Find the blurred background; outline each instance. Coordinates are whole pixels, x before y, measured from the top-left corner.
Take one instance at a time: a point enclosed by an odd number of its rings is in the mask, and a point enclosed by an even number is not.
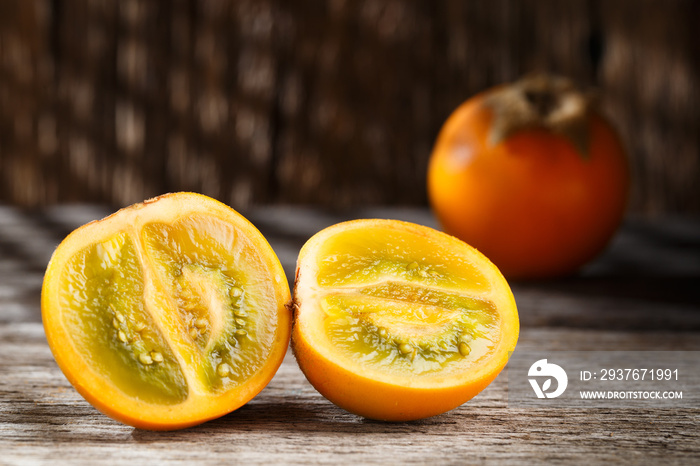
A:
[[[190,190],[207,194],[242,210],[261,204],[308,204],[337,210],[358,205],[427,205],[425,174],[432,145],[444,120],[461,102],[478,91],[534,71],[556,72],[598,90],[605,111],[616,123],[629,152],[633,178],[630,211],[641,216],[700,213],[700,8],[698,1],[581,0],[395,1],[181,0],[170,1],[112,0],[1,0],[0,5],[0,203],[36,207],[67,202],[97,202],[121,206],[169,191]]]

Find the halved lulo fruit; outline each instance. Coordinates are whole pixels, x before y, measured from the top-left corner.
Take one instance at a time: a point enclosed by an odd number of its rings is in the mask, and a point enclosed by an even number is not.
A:
[[[501,371],[518,342],[519,322],[515,302],[508,284],[495,266],[483,255],[458,239],[427,227],[394,220],[356,220],[335,225],[318,233],[305,244],[299,255],[294,298],[295,316],[292,334],[292,346],[301,369],[313,386],[329,400],[348,411],[369,418],[393,421],[413,420],[443,413],[462,404],[483,390]]]
[[[98,409],[116,420],[139,428],[165,430],[188,427],[227,414],[249,401],[268,384],[281,363],[289,343],[291,327],[290,292],[281,264],[262,234],[239,213],[211,198],[193,193],[176,193],[162,196],[121,210],[107,218],[87,224],[71,233],[57,248],[47,268],[42,289],[42,317],[47,339],[58,365],[79,393]]]

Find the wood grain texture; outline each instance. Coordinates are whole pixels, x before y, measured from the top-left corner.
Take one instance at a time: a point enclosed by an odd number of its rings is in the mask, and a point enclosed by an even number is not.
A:
[[[47,346],[40,321],[39,294],[43,269],[55,245],[74,227],[110,212],[100,206],[62,206],[31,213],[0,206],[0,464],[224,464],[320,464],[324,463],[385,464],[529,464],[545,462],[559,464],[692,464],[700,460],[700,409],[538,409],[509,407],[507,399],[507,368],[484,392],[458,409],[430,419],[404,423],[385,423],[366,420],[337,408],[317,393],[306,381],[290,353],[267,388],[247,405],[224,417],[187,430],[156,433],[124,426],[99,413],[80,397],[58,369]],[[512,284],[522,321],[519,351],[598,350],[700,350],[700,241],[700,222],[680,219],[658,223],[629,219],[607,252],[575,277],[549,282],[516,283]],[[251,210],[248,215],[270,240],[290,274],[300,245],[315,231],[340,220],[363,217],[400,218],[434,226],[434,220],[426,209],[367,209],[351,211],[341,217],[313,209],[271,208]]]
[[[73,390],[53,361],[39,323],[1,324],[0,343],[3,357],[0,369],[0,448],[3,462],[10,464],[22,462],[51,463],[58,458],[65,462],[123,464],[136,462],[273,463],[442,463],[461,464],[474,462],[519,463],[546,461],[605,463],[690,463],[700,456],[700,413],[691,409],[555,409],[548,411],[508,408],[505,372],[481,394],[458,409],[430,419],[396,424],[370,421],[345,412],[320,396],[305,380],[290,353],[270,385],[250,403],[235,412],[195,428],[174,432],[159,433],[137,430],[113,421],[95,410]],[[700,349],[700,333],[647,332],[642,336],[627,332],[592,332],[577,330],[524,329],[518,348],[599,350],[650,349],[649,340],[655,349]]]

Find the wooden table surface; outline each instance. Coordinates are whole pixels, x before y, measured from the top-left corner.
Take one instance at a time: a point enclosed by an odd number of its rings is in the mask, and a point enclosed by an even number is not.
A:
[[[486,463],[529,464],[542,461],[557,463],[610,463],[687,464],[700,462],[700,411],[696,405],[682,408],[608,409],[559,408],[543,410],[507,405],[507,370],[479,396],[451,412],[429,419],[404,423],[375,422],[347,413],[324,399],[306,382],[290,353],[268,387],[244,407],[224,417],[194,428],[173,432],[142,431],[118,423],[99,413],[78,395],[58,369],[46,343],[40,317],[40,290],[44,269],[56,244],[76,226],[109,213],[103,206],[61,206],[38,212],[25,212],[0,205],[0,464],[85,463],[93,464],[224,463],[446,463],[457,464]],[[522,327],[518,350],[700,350],[700,219],[670,218],[654,221],[628,219],[606,252],[575,277],[554,281],[512,283]],[[435,226],[427,209],[370,209],[334,214],[307,209],[274,207],[255,210],[247,214],[271,242],[291,279],[297,252],[305,240],[321,228],[345,219],[367,217],[397,218]]]

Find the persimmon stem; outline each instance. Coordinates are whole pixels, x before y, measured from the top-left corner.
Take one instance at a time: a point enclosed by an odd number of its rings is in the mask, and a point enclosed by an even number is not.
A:
[[[540,74],[526,77],[510,85],[498,89],[487,96],[485,103],[493,111],[493,119],[489,138],[491,144],[497,145],[518,132],[533,128],[543,128],[563,137],[571,143],[582,158],[589,158],[589,116],[593,107],[591,98],[576,88],[572,82],[565,78]]]

